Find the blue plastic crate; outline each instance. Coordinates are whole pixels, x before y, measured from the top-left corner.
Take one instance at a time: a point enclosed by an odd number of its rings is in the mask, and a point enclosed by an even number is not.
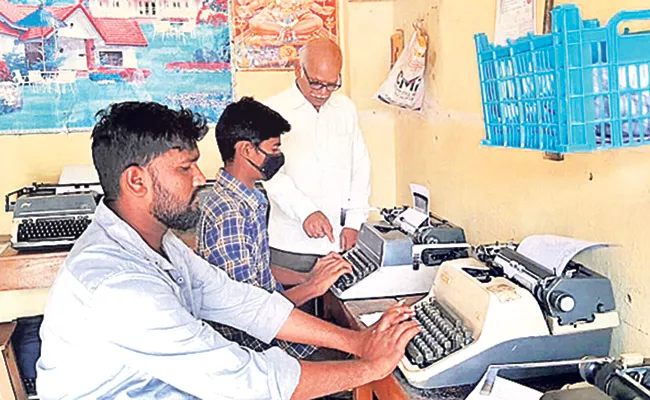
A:
[[[529,149],[560,153],[587,152],[595,150],[637,146],[650,144],[650,32],[628,33],[621,24],[626,21],[650,19],[650,10],[619,12],[602,28],[596,20],[582,20],[578,8],[573,4],[559,6],[552,10],[552,33],[544,35],[529,35],[502,46],[490,44],[485,34],[475,35],[486,135],[482,145],[491,146]]]

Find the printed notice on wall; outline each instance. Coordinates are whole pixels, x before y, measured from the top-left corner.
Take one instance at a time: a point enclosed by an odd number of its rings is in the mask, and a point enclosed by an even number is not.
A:
[[[535,33],[535,0],[497,0],[497,6],[496,25],[495,38],[494,42],[498,45],[505,45],[507,39],[513,40],[531,33]]]

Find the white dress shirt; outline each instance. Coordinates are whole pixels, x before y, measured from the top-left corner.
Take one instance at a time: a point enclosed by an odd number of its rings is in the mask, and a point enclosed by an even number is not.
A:
[[[340,250],[339,237],[341,229],[341,211],[346,208],[344,226],[356,229],[367,219],[370,190],[370,160],[358,122],[356,108],[348,97],[334,93],[318,112],[302,94],[294,83],[289,89],[267,100],[265,104],[279,113],[291,124],[291,131],[281,136],[282,147],[286,160],[284,167],[270,180],[264,184],[269,196],[271,208],[269,226],[270,246],[277,249],[303,254],[314,254],[321,255]],[[315,211],[321,211],[327,216],[334,230],[335,243],[330,243],[327,237],[316,239],[309,238],[302,228],[303,221]]]
[[[93,222],[78,240],[64,264],[50,292],[41,329],[42,347],[37,366],[37,391],[41,399],[236,399],[289,399],[299,382],[300,364],[277,347],[259,353],[241,347],[223,337],[201,319],[214,320],[243,330],[267,343],[274,338],[294,306],[279,293],[270,294],[263,289],[231,280],[225,272],[207,263],[170,232],[164,236],[162,246],[168,259],[153,251],[136,232],[102,203],[97,210]]]

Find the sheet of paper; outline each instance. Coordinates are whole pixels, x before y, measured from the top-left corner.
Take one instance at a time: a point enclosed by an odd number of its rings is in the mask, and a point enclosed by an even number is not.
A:
[[[429,203],[430,193],[428,188],[424,186],[413,183],[409,185],[412,194],[413,204],[413,208],[422,212],[428,214],[429,210]]]
[[[599,247],[609,246],[604,243],[590,242],[561,236],[551,235],[533,235],[523,239],[517,248],[517,252],[535,261],[545,267],[554,272],[556,276],[560,275],[570,260],[574,258],[577,254],[587,249],[591,249]]]
[[[469,395],[465,400],[539,400],[543,394],[538,391],[501,377],[497,377],[491,392],[489,395],[481,395],[481,389],[485,380],[485,374],[473,391]]]
[[[413,208],[409,208],[404,211],[397,217],[395,222],[404,230],[409,233],[413,234],[417,228],[421,226],[424,222],[428,220],[428,214],[420,211]]]
[[[103,190],[100,185],[98,175],[93,165],[87,164],[73,164],[64,166],[59,178],[59,184],[89,184],[93,183],[95,185],[87,185],[87,190],[93,190],[103,195]],[[56,194],[63,194],[77,191],[71,187],[64,187],[62,188],[56,188]]]
[[[372,325],[378,321],[381,317],[383,315],[383,311],[381,312],[377,312],[365,314],[360,315],[359,317],[362,323],[368,327]]]
[[[508,38],[513,40],[531,33],[535,33],[535,6],[536,0],[497,0],[497,6],[496,25],[495,38],[494,42],[498,45],[505,45]]]

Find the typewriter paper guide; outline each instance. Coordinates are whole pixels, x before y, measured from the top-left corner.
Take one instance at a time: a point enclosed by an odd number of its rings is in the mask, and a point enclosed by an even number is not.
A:
[[[428,215],[429,209],[429,195],[430,193],[428,188],[424,186],[416,184],[410,184],[409,186],[412,194],[413,204],[413,208]]]
[[[428,214],[422,212],[413,208],[409,208],[404,211],[397,217],[397,221],[400,228],[401,228],[408,233],[412,234],[424,223],[428,220]]]
[[[407,208],[397,216],[395,223],[403,230],[410,234],[415,234],[413,233],[429,219],[429,190],[424,186],[416,184],[409,184],[413,201],[413,207]]]
[[[579,253],[585,250],[600,247],[605,247],[609,244],[592,242],[554,235],[534,235],[524,238],[517,248],[517,252],[527,257],[553,272],[555,276],[560,276],[569,262]]]

